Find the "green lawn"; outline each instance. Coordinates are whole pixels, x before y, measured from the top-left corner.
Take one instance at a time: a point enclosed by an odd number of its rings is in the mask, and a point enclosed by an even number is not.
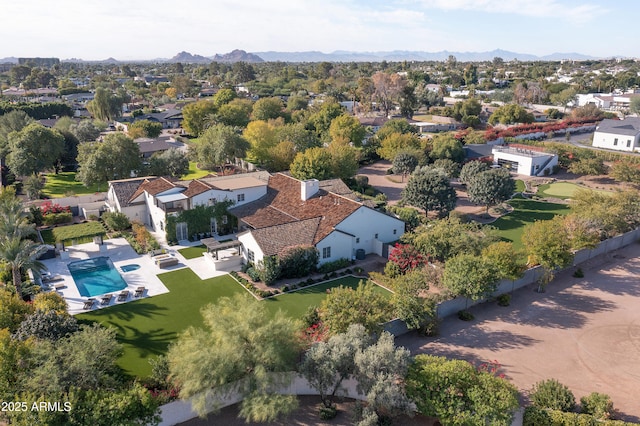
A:
[[[62,172],[57,174],[50,174],[45,176],[45,185],[43,190],[43,194],[51,198],[58,198],[65,197],[69,195],[84,195],[93,194],[97,192],[103,192],[107,190],[107,184],[97,185],[93,185],[86,187],[80,182],[75,180],[76,172]]]
[[[268,309],[273,314],[280,309],[292,318],[302,318],[310,306],[319,306],[322,301],[326,296],[328,289],[341,286],[356,288],[361,278],[346,276],[317,285],[310,287],[303,288],[294,292],[282,294],[276,297],[268,299],[264,302],[268,304]],[[382,287],[376,286],[375,289],[380,293],[390,297],[391,293]]]
[[[518,193],[524,192],[526,190],[526,186],[523,180],[517,180],[515,181],[516,187],[515,192]]]
[[[168,293],[82,314],[75,316],[78,320],[98,322],[105,326],[116,328],[119,341],[123,344],[124,352],[118,363],[128,374],[141,377],[150,375],[151,369],[148,358],[166,353],[168,345],[176,339],[178,333],[190,326],[202,326],[201,308],[223,297],[246,292],[235,280],[228,275],[202,281],[191,269],[185,268],[159,275],[160,279],[171,292]]]
[[[508,203],[514,207],[514,211],[492,223],[492,226],[496,227],[499,231],[499,235],[504,239],[514,243],[514,247],[518,249],[522,248],[521,238],[525,225],[532,223],[537,220],[548,220],[559,214],[566,214],[570,211],[568,206],[563,204],[551,203],[520,198],[511,199]]]
[[[181,249],[178,250],[179,253],[183,255],[186,259],[192,259],[201,257],[204,252],[206,251],[206,246],[204,245],[199,245],[197,246],[189,247]]]
[[[555,183],[539,185],[537,195],[544,197],[550,197],[564,199],[570,198],[574,195],[577,190],[582,189],[591,189],[586,187],[579,185],[567,182],[553,182]],[[611,194],[611,192],[602,190],[595,190],[595,191],[604,193]]]
[[[210,174],[214,172],[212,172],[207,170],[202,170],[197,167],[197,163],[195,162],[189,162],[189,170],[187,174],[183,176],[182,177],[183,180],[189,180],[201,178]]]
[[[232,296],[237,293],[248,293],[231,276],[227,275],[201,281],[189,267],[159,275],[158,276],[171,292],[77,315],[76,318],[83,323],[96,321],[105,326],[116,328],[118,340],[123,346],[124,352],[118,363],[129,375],[141,377],[148,376],[152,371],[147,359],[166,353],[169,344],[173,342],[179,333],[190,326],[202,327],[203,323],[200,311],[204,306],[215,302],[222,297]],[[301,318],[310,306],[317,306],[326,296],[326,289],[342,285],[355,288],[360,280],[352,277],[344,277],[312,287],[305,288],[293,293],[283,294],[275,298],[264,301],[270,314],[274,315],[279,309],[289,316],[295,318]],[[388,290],[378,287],[379,291],[390,296]]]

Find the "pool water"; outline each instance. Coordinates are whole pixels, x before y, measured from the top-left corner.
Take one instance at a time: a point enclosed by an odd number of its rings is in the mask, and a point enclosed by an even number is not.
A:
[[[140,265],[134,264],[127,264],[129,265],[124,265],[120,268],[124,273],[134,271],[140,269]]]
[[[81,296],[90,297],[121,290],[126,288],[127,284],[118,272],[109,257],[103,256],[84,260],[71,262],[67,265]]]

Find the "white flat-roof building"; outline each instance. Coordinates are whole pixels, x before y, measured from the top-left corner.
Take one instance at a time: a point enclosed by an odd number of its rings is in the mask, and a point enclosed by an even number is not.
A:
[[[640,118],[636,117],[628,117],[623,120],[604,119],[597,127],[593,137],[593,146],[596,147],[629,152],[640,151]]]
[[[493,163],[502,167],[507,168],[518,174],[528,176],[542,176],[552,174],[554,166],[558,165],[558,155],[535,151],[524,148],[501,146],[492,149],[493,159]]]

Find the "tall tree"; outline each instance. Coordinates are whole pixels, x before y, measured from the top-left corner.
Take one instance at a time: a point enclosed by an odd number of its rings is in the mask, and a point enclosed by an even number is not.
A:
[[[103,142],[89,142],[79,145],[78,150],[78,159],[79,169],[76,179],[82,182],[87,186],[94,184],[103,184],[110,180],[129,178],[133,172],[140,170],[142,166],[139,146],[131,139],[121,133],[114,133],[106,136]]]
[[[106,88],[98,87],[95,92],[93,99],[87,103],[87,109],[95,119],[106,121],[109,121],[121,115],[122,111],[122,106],[126,100],[119,94],[115,94]]]
[[[222,298],[214,305],[210,305],[202,310],[205,328],[190,327],[180,335],[175,344],[170,348],[168,356],[171,373],[181,385],[181,398],[191,398],[198,413],[203,414],[207,413],[216,397],[238,392],[245,397],[240,404],[240,416],[249,421],[272,421],[279,416],[288,414],[297,404],[294,396],[276,394],[273,387],[286,378],[285,372],[293,370],[300,345],[297,332],[298,325],[279,311],[272,319],[268,319],[265,305],[244,295],[237,295],[232,298]]]
[[[417,169],[411,176],[402,192],[402,200],[407,204],[421,209],[425,211],[425,216],[430,211],[435,211],[441,217],[445,216],[455,208],[457,198],[455,190],[451,186],[448,178],[440,169],[429,169],[423,170]]]
[[[459,180],[462,183],[467,185],[480,173],[486,171],[490,169],[489,165],[486,162],[475,160],[467,163],[463,165],[460,171]]]
[[[394,174],[401,174],[403,183],[406,175],[412,173],[418,165],[418,157],[414,153],[402,151],[397,154],[394,158],[392,163]]]
[[[64,138],[59,132],[47,128],[38,123],[31,123],[20,131],[9,134],[10,153],[7,158],[7,163],[10,169],[17,175],[34,175],[47,169],[53,166],[55,161],[60,157],[64,149]]]
[[[361,146],[366,132],[364,128],[356,118],[350,115],[343,114],[332,120],[329,131],[332,141],[338,140],[338,139],[347,141],[354,146]]]
[[[175,148],[169,148],[171,149],[153,155],[149,162],[149,174],[157,176],[170,176],[174,178],[178,178],[186,174],[189,169],[189,161],[185,153]]]
[[[375,291],[374,283],[361,281],[356,289],[341,286],[332,290],[322,302],[320,309],[322,319],[332,333],[341,333],[346,331],[351,324],[362,324],[369,332],[380,331],[382,323],[390,319],[391,309],[389,302],[383,295]]]
[[[464,150],[461,142],[450,135],[436,135],[431,141],[431,150],[429,155],[432,160],[443,159],[449,159],[455,162],[461,163],[464,160],[465,156]]]
[[[17,295],[22,297],[22,273],[29,269],[33,270],[35,274],[38,274],[46,269],[45,265],[37,259],[48,250],[44,245],[34,243],[30,240],[17,237],[0,238],[0,259],[4,260],[11,268],[13,286],[15,287]]]
[[[162,124],[148,120],[138,120],[128,126],[128,133],[130,138],[135,139],[143,137],[146,138],[157,138],[162,132]]]
[[[182,127],[191,135],[198,138],[204,131],[206,127],[206,117],[217,112],[216,104],[212,101],[206,100],[203,100],[185,105],[182,111],[183,116]]]
[[[12,110],[0,116],[0,160],[3,166],[6,158],[10,151],[9,134],[13,132],[19,132],[34,121],[31,117],[28,116],[26,112],[19,110]]]
[[[78,123],[70,125],[70,131],[77,137],[80,142],[84,142],[95,141],[99,136],[101,131],[94,121],[95,120],[85,119]]]
[[[419,157],[423,156],[421,152],[421,141],[415,134],[409,133],[391,133],[381,141],[380,147],[376,150],[379,156],[391,162],[400,152],[409,152],[413,153]]]
[[[338,139],[333,141],[328,147],[327,150],[330,154],[332,167],[332,176],[338,178],[344,179],[353,177],[357,171],[359,166],[358,159],[358,153],[357,149],[349,145],[346,141],[342,141]]]
[[[467,184],[467,193],[471,202],[485,205],[487,214],[490,206],[499,204],[511,198],[515,190],[515,182],[512,178],[508,170],[504,169],[491,169],[480,173]]]
[[[333,174],[331,155],[326,149],[317,147],[319,148],[311,148],[303,152],[297,153],[291,165],[290,170],[293,177],[300,180],[314,179],[323,180],[331,178]]]
[[[209,128],[201,135],[196,146],[196,154],[199,161],[204,164],[219,166],[222,172],[226,162],[235,158],[243,158],[250,146],[249,142],[243,137],[235,132],[231,127],[220,124]]]
[[[273,123],[262,120],[254,120],[249,123],[243,133],[243,137],[249,142],[250,147],[247,153],[249,160],[265,166],[269,159],[269,150],[273,148],[278,142],[277,135],[277,128]]]
[[[545,274],[539,283],[539,291],[543,291],[545,286],[552,279],[555,270],[568,266],[573,259],[573,253],[571,250],[571,240],[567,230],[561,218],[556,217],[554,220],[539,220],[525,226],[522,236],[522,241],[525,251],[529,258],[529,264],[533,265],[538,264],[545,270]]]
[[[476,301],[491,294],[495,291],[499,277],[499,272],[493,264],[482,257],[466,254],[462,254],[448,260],[445,265],[445,270],[443,276],[443,285],[454,294],[458,296],[462,296],[466,298],[465,311],[467,308],[468,299]]]
[[[395,101],[399,100],[399,97],[406,84],[406,80],[397,73],[391,74],[379,71],[372,75],[372,80],[374,85],[375,91],[374,95],[378,103],[384,111],[387,117]]]
[[[253,106],[252,117],[253,120],[262,120],[266,121],[272,119],[276,119],[282,116],[284,108],[284,105],[281,99],[277,97],[271,97],[269,98],[262,98],[255,102]]]

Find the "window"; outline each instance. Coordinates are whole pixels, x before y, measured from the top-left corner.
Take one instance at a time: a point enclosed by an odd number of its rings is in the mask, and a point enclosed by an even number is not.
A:
[[[211,206],[216,204],[217,200],[216,198],[210,198],[208,201],[208,205]]]
[[[379,235],[377,232],[374,237],[376,239],[378,239]]]
[[[330,258],[331,256],[331,247],[324,247],[322,250],[322,257],[323,259]]]
[[[627,143],[627,148],[631,147],[631,140],[628,140]]]
[[[251,249],[247,249],[247,257],[249,262],[254,262],[255,258],[255,254],[254,253]]]
[[[616,146],[618,145],[618,138],[615,138],[614,141],[613,145]]]
[[[243,193],[237,195],[237,201],[240,202],[244,201],[245,199],[245,194]]]
[[[356,239],[356,244],[360,242],[360,238],[358,236]]]
[[[395,228],[393,231],[393,235],[396,235],[397,231]]]

